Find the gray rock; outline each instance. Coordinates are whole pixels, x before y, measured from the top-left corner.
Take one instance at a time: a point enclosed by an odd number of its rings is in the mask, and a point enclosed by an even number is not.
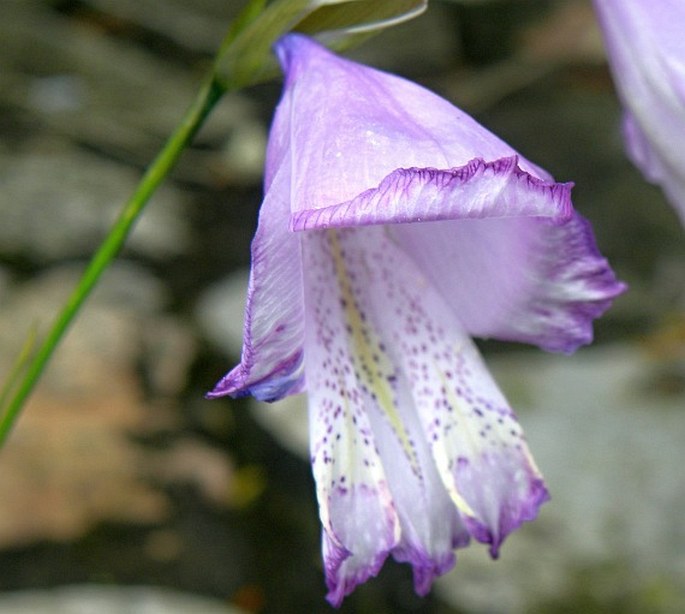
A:
[[[193,51],[198,51],[213,55],[226,33],[231,21],[242,7],[242,3],[230,2],[223,0],[195,0],[190,4],[184,0],[165,0],[164,10],[160,12],[158,0],[85,0],[87,4],[113,17],[127,21],[173,40],[177,44]]]
[[[249,275],[249,271],[245,269],[231,274],[221,281],[207,288],[198,300],[195,311],[195,316],[199,325],[209,340],[229,356],[234,357],[241,355],[244,314]]]
[[[4,614],[240,614],[244,611],[216,600],[195,596],[157,587],[120,587],[89,585],[71,586],[48,590],[34,590],[3,594],[0,598],[0,611]]]
[[[0,152],[0,254],[27,257],[35,261],[54,260],[89,255],[99,245],[139,180],[139,174],[130,168],[57,141],[32,142],[23,152]],[[178,191],[166,185],[153,199],[128,240],[127,245],[133,251],[154,258],[160,258],[183,252],[188,245],[189,233],[183,219],[182,199]]]
[[[170,394],[184,385],[188,367],[195,353],[194,337],[182,323],[163,314],[168,298],[166,287],[142,266],[118,260],[106,272],[63,342],[44,378],[58,387],[90,389],[99,371],[135,370],[137,365],[145,368],[151,383],[158,393]],[[71,264],[56,267],[21,284],[7,284],[0,307],[0,366],[7,368],[17,354],[31,326],[36,325],[41,334],[45,332],[79,279],[84,265]]]
[[[51,9],[48,3],[26,1],[3,4],[3,18],[0,22],[0,38],[3,42],[3,53],[0,57],[0,102],[34,127],[78,142],[116,158],[130,161],[146,167],[180,120],[201,86],[204,70],[189,70],[126,40],[110,36],[95,28],[87,28]],[[229,149],[234,146],[232,132],[249,139],[264,129],[250,105],[242,95],[232,94],[222,99],[196,139],[205,147],[190,150],[180,161],[173,176],[189,181],[210,185],[238,177],[241,182],[254,181],[258,173],[250,159],[243,159],[232,167],[231,160],[217,151],[227,139]],[[187,16],[191,11],[180,4],[160,12],[154,3],[148,3],[147,8],[154,11],[156,20],[163,24],[174,12]],[[224,29],[229,25],[218,19],[214,29]],[[130,9],[140,3],[125,3]],[[252,126],[253,130],[246,134],[245,126]],[[201,23],[212,18],[199,16]],[[257,147],[264,137],[257,136]],[[243,175],[248,165],[248,176]]]

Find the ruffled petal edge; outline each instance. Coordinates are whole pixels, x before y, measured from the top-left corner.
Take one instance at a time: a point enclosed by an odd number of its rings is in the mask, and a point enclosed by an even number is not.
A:
[[[476,157],[464,166],[450,169],[418,168],[397,169],[384,178],[378,186],[365,191],[350,201],[322,208],[298,211],[291,215],[290,228],[295,231],[337,227],[424,222],[445,220],[495,218],[499,217],[536,216],[562,220],[570,216],[573,210],[570,193],[573,183],[560,183],[542,180],[522,170],[518,164],[518,155],[487,162]]]

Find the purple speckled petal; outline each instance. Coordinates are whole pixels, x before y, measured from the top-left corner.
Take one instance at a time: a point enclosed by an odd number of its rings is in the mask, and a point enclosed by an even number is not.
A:
[[[313,304],[312,343],[308,342],[307,377],[312,394],[311,402],[313,458],[324,522],[331,521],[323,544],[333,564],[328,566],[330,593],[344,595],[364,578],[375,574],[389,552],[397,560],[412,564],[417,593],[426,594],[436,576],[443,574],[454,565],[454,548],[468,544],[469,535],[442,483],[423,432],[404,373],[394,364],[395,352],[387,345],[397,340],[383,335],[389,307],[395,309],[390,286],[412,279],[406,256],[391,243],[381,227],[374,228],[308,233],[303,240],[307,266],[307,310]],[[400,528],[396,543],[390,545],[386,525],[375,527],[371,534],[381,538],[372,550],[368,542],[358,543],[369,524],[365,511],[354,530],[342,522],[351,516],[350,506],[358,504],[360,497],[353,488],[363,474],[354,464],[363,463],[366,471],[372,471],[380,459],[383,471],[377,478],[363,477],[364,493],[373,493],[365,503],[371,507],[376,522],[384,517],[377,508],[386,509],[385,492],[376,485],[386,485]],[[350,570],[335,566],[342,554],[349,553],[366,564],[360,569],[352,555],[349,560]],[[382,257],[387,266],[397,266],[396,278],[390,280],[379,266]],[[315,346],[323,349],[316,351],[310,368],[308,348]],[[348,485],[342,495],[338,486],[341,479]],[[354,428],[349,426],[351,412]]]
[[[400,522],[390,491],[367,411],[369,402],[368,391],[361,388],[355,366],[355,358],[341,313],[340,294],[334,263],[324,235],[314,233],[303,236],[303,254],[307,275],[305,279],[305,301],[307,318],[305,368],[309,392],[310,434],[311,458],[324,534],[323,551],[329,602],[337,606],[359,584],[376,575],[390,552],[400,541]]]
[[[393,381],[407,389],[398,408],[403,425],[413,427],[408,440],[417,454],[427,443],[445,488],[470,532],[476,539],[490,544],[494,557],[503,539],[523,522],[533,519],[547,496],[543,481],[530,454],[515,416],[490,376],[475,347],[443,298],[409,256],[396,247],[390,228],[371,227],[345,231],[355,239],[340,242],[351,247],[345,253],[364,260],[353,267],[358,272],[358,284],[375,288],[367,291],[378,318],[371,323],[387,349],[387,361],[394,366]]]
[[[240,364],[225,376],[207,396],[213,398],[228,395],[234,397],[251,395],[260,400],[273,401],[302,390],[304,385],[303,364],[304,316],[302,269],[300,251],[300,238],[289,232],[291,163],[289,135],[286,119],[290,112],[288,101],[284,100],[278,108],[269,140],[265,178],[266,195],[260,211],[258,227],[252,246],[251,267],[244,327],[243,350]]]
[[[660,184],[685,224],[685,150],[682,145],[685,140],[685,36],[683,32],[685,21],[685,3],[681,0],[661,0],[657,2],[646,2],[642,0],[594,0],[595,6],[606,44],[610,64],[619,95],[625,108],[624,135],[629,155],[649,180]]]

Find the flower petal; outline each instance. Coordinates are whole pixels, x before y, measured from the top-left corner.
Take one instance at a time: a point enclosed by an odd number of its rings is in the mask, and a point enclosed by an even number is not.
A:
[[[473,537],[491,545],[491,553],[495,556],[503,539],[523,522],[534,518],[540,505],[547,499],[547,491],[525,443],[520,426],[483,364],[475,347],[466,334],[448,305],[423,272],[393,241],[392,228],[374,227],[346,232],[359,238],[354,250],[355,257],[366,246],[366,268],[375,270],[372,278],[374,290],[369,293],[377,313],[384,313],[373,323],[386,344],[390,362],[395,365],[413,400],[403,407],[415,407],[414,413],[402,409],[403,424],[421,424],[423,436],[413,436],[412,442],[421,439],[428,442],[444,486]]]
[[[537,216],[561,221],[571,215],[573,209],[570,198],[571,185],[541,180],[519,169],[517,155],[488,162],[476,157],[463,167],[444,170],[429,168],[400,168],[388,175],[376,188],[368,189],[351,200],[326,207],[296,211],[291,218],[291,226],[293,230],[395,223],[407,223],[445,220]]]
[[[649,180],[660,184],[685,224],[685,153],[682,144],[685,139],[685,37],[682,32],[685,21],[685,4],[680,0],[662,0],[658,3],[650,3],[639,0],[595,0],[595,6],[606,44],[610,64],[619,95],[625,108],[624,135],[629,155]]]
[[[592,340],[592,320],[608,309],[612,298],[625,290],[597,250],[589,226],[572,209],[569,184],[557,183],[465,114],[438,96],[402,79],[341,59],[300,35],[285,36],[277,49],[287,75],[285,95],[293,105],[308,111],[292,118],[292,143],[297,145],[298,164],[293,170],[293,193],[298,195],[292,206],[291,227],[295,230],[393,223],[395,235],[444,295],[470,334],[533,343],[547,350],[569,352]],[[428,221],[443,221],[438,225],[414,224]]]
[[[291,163],[288,123],[289,103],[285,99],[277,110],[270,136],[265,174],[266,195],[260,210],[257,232],[252,244],[251,267],[245,316],[243,350],[240,364],[225,376],[207,396],[213,398],[228,395],[234,397],[252,395],[259,400],[272,401],[303,390],[303,370],[304,312],[302,270],[299,238],[289,231]]]
[[[460,346],[445,343],[433,349],[430,363],[420,358],[414,376],[414,396],[441,475],[449,492],[453,497],[471,534],[480,541],[490,544],[490,554],[496,558],[502,540],[524,522],[534,520],[540,507],[549,497],[541,476],[531,456],[516,417],[492,379],[473,343],[467,337]]]
[[[319,232],[303,237],[303,253],[307,274],[305,281],[305,301],[307,318],[305,368],[309,391],[311,457],[324,533],[323,550],[329,601],[336,606],[359,584],[378,573],[389,553],[400,540],[400,526],[367,413],[368,391],[360,388],[359,373],[355,370],[344,319],[340,314],[342,307],[333,260],[325,250],[325,238]]]
[[[532,217],[450,221],[431,224],[414,224],[393,227],[392,231],[399,245],[410,254],[450,305],[470,335],[535,344],[546,350],[569,353],[593,340],[592,322],[609,308],[613,298],[625,290],[625,285],[617,281],[607,262],[597,250],[591,228],[581,216],[573,212],[567,219]]]
[[[590,226],[572,209],[569,185],[542,181],[520,170],[514,157],[488,163],[475,159],[463,168],[444,171],[429,169],[401,169],[392,173],[376,189],[368,190],[349,202],[326,208],[295,213],[291,222],[296,230],[395,222],[422,222],[393,225],[391,232],[400,246],[411,255],[447,300],[469,333],[478,336],[533,343],[547,350],[569,352],[592,340],[592,321],[609,307],[613,298],[626,288],[617,281],[607,262],[597,251]]]
[[[468,544],[469,535],[442,483],[432,458],[404,375],[390,360],[384,337],[377,335],[380,322],[388,317],[387,281],[377,274],[371,252],[386,246],[395,251],[380,228],[308,233],[303,240],[308,273],[306,283],[308,316],[311,304],[311,341],[307,345],[307,378],[312,395],[311,399],[313,456],[325,531],[324,548],[334,573],[329,585],[333,594],[341,584],[351,588],[376,572],[389,552],[397,560],[412,564],[417,592],[425,595],[436,576],[444,573],[454,565],[453,548]],[[385,509],[388,504],[381,504],[386,496],[390,496],[400,532],[395,543],[389,542],[387,528],[374,527],[373,535],[386,537],[374,543],[359,543],[361,529],[375,526],[366,518],[370,512],[376,520],[384,517],[378,508]],[[367,476],[360,482],[376,484],[363,489],[373,497],[362,502],[346,491],[342,497],[335,488],[342,478],[349,485],[350,475],[363,475],[362,468],[351,469],[363,461],[367,473],[382,462],[382,473],[374,479]],[[353,573],[335,564],[348,552]],[[340,459],[347,464],[345,476],[335,475]],[[346,520],[362,506],[361,520]],[[366,563],[362,574],[353,558]],[[309,357],[312,346],[315,355],[310,367]],[[339,495],[330,505],[332,490]],[[355,463],[348,460],[359,454]]]
[[[293,33],[279,40],[276,50],[286,76],[284,96],[298,112],[291,117],[292,148],[297,152],[297,164],[293,169],[293,213],[323,208],[352,200],[365,191],[378,186],[383,179],[397,169],[416,167],[450,169],[463,166],[476,157],[492,161],[517,155],[514,150],[467,115],[437,95],[406,80],[336,56],[310,39]],[[550,180],[549,174],[519,155],[519,167],[539,179]]]

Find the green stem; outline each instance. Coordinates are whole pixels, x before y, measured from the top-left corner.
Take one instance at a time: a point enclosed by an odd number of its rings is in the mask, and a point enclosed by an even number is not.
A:
[[[174,166],[184,149],[190,142],[226,89],[212,77],[202,88],[180,123],[143,176],[137,188],[122,210],[107,236],[89,263],[78,284],[69,297],[34,356],[0,420],[0,447],[5,442],[25,402],[35,386],[59,343],[102,274],[117,255],[140,215],[153,194]]]

